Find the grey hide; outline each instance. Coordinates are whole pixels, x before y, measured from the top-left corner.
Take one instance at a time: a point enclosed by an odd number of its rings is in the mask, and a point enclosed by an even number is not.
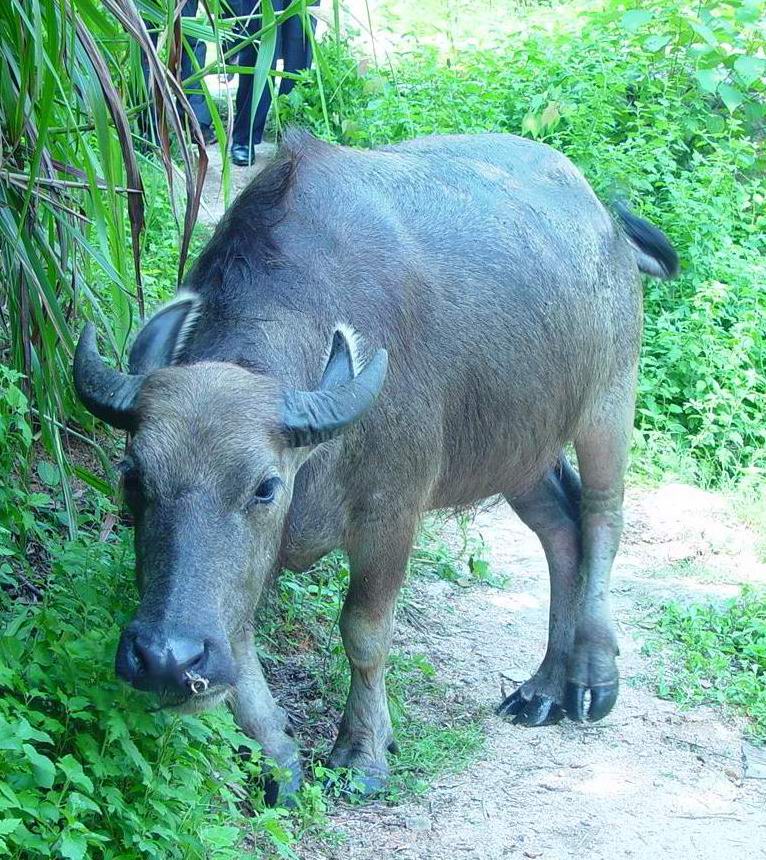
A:
[[[116,425],[135,430],[123,468],[127,500],[135,515],[140,609],[122,637],[116,668],[122,677],[178,706],[194,710],[227,699],[241,725],[293,776],[282,788],[289,795],[301,779],[297,745],[265,682],[253,642],[254,611],[263,585],[281,566],[303,571],[334,547],[349,553],[351,578],[340,625],[352,672],[348,700],[330,763],[360,769],[370,792],[380,788],[388,775],[387,753],[394,745],[384,680],[395,603],[420,519],[428,510],[461,507],[501,494],[539,536],[551,570],[551,602],[548,649],[538,671],[500,705],[500,712],[525,726],[604,717],[618,697],[617,646],[609,605],[609,575],[620,537],[624,471],[632,426],[642,313],[640,270],[667,277],[678,267],[675,253],[660,231],[622,209],[615,221],[566,157],[542,144],[507,135],[426,138],[366,152],[336,147],[299,132],[288,135],[273,164],[246,189],[228,212],[188,277],[181,297],[146,325],[131,356],[132,375],[117,385],[85,337],[74,375],[90,409]],[[579,475],[561,453],[569,441],[576,449]]]

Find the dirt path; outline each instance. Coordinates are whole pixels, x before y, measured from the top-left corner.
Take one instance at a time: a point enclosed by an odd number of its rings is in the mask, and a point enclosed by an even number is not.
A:
[[[582,726],[567,722],[546,729],[519,729],[494,716],[486,719],[487,746],[480,760],[463,772],[437,781],[424,798],[396,807],[377,802],[363,807],[336,807],[330,818],[342,841],[336,846],[305,844],[297,853],[305,860],[320,858],[443,860],[454,857],[563,859],[581,855],[590,858],[689,858],[713,860],[766,857],[766,781],[743,778],[741,751],[742,724],[709,707],[685,712],[651,694],[651,663],[641,654],[642,622],[650,608],[669,596],[718,597],[736,593],[740,581],[766,581],[766,567],[757,561],[754,536],[736,521],[722,498],[689,487],[671,485],[656,491],[633,491],[628,497],[626,534],[614,576],[614,606],[620,632],[622,691],[616,710],[600,724]],[[499,702],[501,683],[510,690],[536,668],[546,644],[547,575],[539,544],[506,506],[478,515],[474,526],[484,538],[493,572],[508,577],[506,588],[473,587],[466,589],[437,580],[413,583],[415,602],[425,608],[415,630],[400,613],[395,646],[401,652],[426,654],[451,695],[473,708]]]
[[[204,225],[214,227],[226,211],[223,178],[223,155],[219,144],[208,147],[208,168],[204,185],[198,221]],[[229,201],[230,205],[251,180],[266,164],[276,150],[275,144],[263,143],[256,148],[256,162],[250,167],[239,167],[231,165],[230,170]]]

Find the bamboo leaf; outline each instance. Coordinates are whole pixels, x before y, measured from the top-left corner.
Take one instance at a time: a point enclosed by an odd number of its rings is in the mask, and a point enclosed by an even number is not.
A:
[[[141,281],[140,248],[140,236],[144,228],[143,184],[134,149],[128,120],[123,103],[113,84],[110,72],[100,53],[93,38],[80,22],[76,22],[77,35],[90,61],[100,84],[117,131],[125,166],[128,186],[131,190],[128,195],[128,208],[131,226],[133,259],[135,269],[137,297],[140,316],[144,317],[144,299]]]

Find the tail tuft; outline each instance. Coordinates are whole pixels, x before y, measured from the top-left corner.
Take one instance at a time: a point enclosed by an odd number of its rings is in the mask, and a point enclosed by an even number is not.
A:
[[[635,251],[637,264],[642,272],[661,279],[670,279],[676,276],[679,270],[679,260],[677,252],[663,232],[647,221],[635,215],[622,202],[615,202],[613,205],[629,242]]]

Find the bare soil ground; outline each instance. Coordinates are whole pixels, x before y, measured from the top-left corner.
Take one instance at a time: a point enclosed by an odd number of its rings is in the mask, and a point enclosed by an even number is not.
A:
[[[208,169],[205,180],[198,221],[205,225],[214,227],[222,217],[226,209],[223,182],[223,155],[220,145],[216,144],[208,148]],[[231,204],[257,173],[265,166],[276,150],[275,144],[264,142],[256,148],[254,164],[249,167],[230,166],[229,204]]]
[[[614,607],[620,633],[622,689],[618,704],[608,719],[593,725],[563,724],[539,729],[520,729],[492,715],[486,718],[487,747],[479,760],[464,772],[437,780],[425,797],[394,807],[378,801],[362,807],[338,805],[330,815],[339,843],[307,842],[297,852],[305,860],[325,858],[432,860],[447,858],[593,858],[700,858],[766,858],[766,781],[744,778],[741,753],[742,721],[709,706],[687,711],[652,694],[655,667],[641,651],[648,613],[666,598],[715,599],[735,594],[741,582],[766,582],[766,566],[758,561],[755,536],[737,521],[723,497],[681,485],[670,485],[657,490],[629,492],[625,536],[614,574]],[[422,609],[415,625],[401,612],[394,646],[399,652],[424,654],[434,665],[448,692],[472,710],[500,702],[502,686],[509,690],[535,670],[544,652],[547,617],[547,573],[540,545],[506,505],[478,514],[474,526],[484,538],[493,573],[508,577],[505,589],[477,586],[465,588],[438,580],[413,582],[414,603]]]

